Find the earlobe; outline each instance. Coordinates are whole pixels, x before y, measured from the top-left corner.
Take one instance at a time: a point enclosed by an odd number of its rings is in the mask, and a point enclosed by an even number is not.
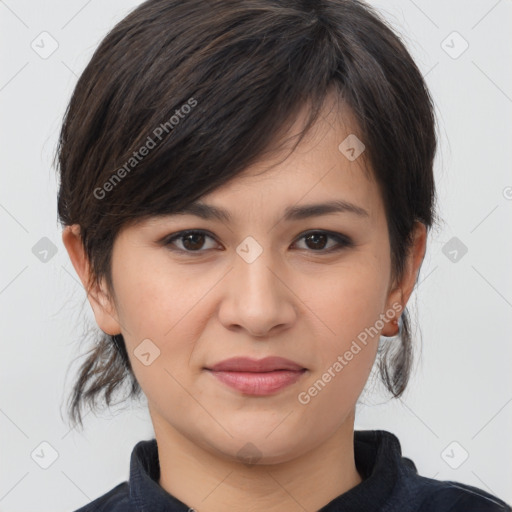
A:
[[[404,303],[403,292],[399,285],[393,291],[388,297],[385,314],[388,320],[383,329],[381,335],[388,337],[394,337],[400,332],[401,317],[406,301]]]
[[[121,332],[120,326],[115,309],[115,307],[108,293],[103,278],[99,284],[95,281],[90,281],[90,264],[86,255],[80,235],[80,227],[77,223],[70,226],[66,226],[62,234],[62,239],[74,268],[78,275],[86,292],[97,323],[101,330],[107,334],[114,335]]]

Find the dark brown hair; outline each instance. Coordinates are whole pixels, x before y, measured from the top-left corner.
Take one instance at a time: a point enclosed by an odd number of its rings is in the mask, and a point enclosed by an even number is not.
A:
[[[91,284],[104,277],[112,294],[111,259],[113,243],[121,228],[150,216],[171,214],[238,175],[277,143],[279,133],[293,122],[299,109],[307,102],[309,117],[292,152],[318,117],[329,91],[334,90],[356,119],[360,136],[366,147],[364,155],[381,192],[387,216],[393,277],[401,277],[416,220],[430,228],[435,221],[433,161],[437,145],[433,104],[423,77],[401,40],[370,6],[358,0],[247,0],[147,0],[109,31],[80,77],[66,111],[56,155],[60,176],[58,215],[62,225],[80,224],[83,246],[91,264]],[[100,395],[108,406],[115,391],[129,380],[129,396],[139,396],[141,391],[130,366],[123,336],[100,335],[85,359],[70,397],[69,408],[73,422],[82,424],[81,408],[86,402],[94,408]],[[402,315],[403,326],[400,342],[391,343],[381,356],[380,371],[386,386],[395,397],[406,388],[412,360],[410,325],[406,308]],[[142,156],[142,146],[150,147],[150,138],[155,145]]]

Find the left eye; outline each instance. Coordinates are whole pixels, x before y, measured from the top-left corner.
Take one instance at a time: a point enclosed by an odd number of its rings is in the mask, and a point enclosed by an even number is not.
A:
[[[297,240],[303,240],[310,246],[305,248],[317,252],[330,252],[341,249],[345,247],[352,247],[353,243],[351,239],[344,235],[325,231],[310,231],[300,235]],[[215,241],[214,237],[203,231],[197,230],[181,231],[173,235],[164,242],[165,246],[180,245],[182,247],[170,248],[179,252],[193,253],[194,252],[203,252],[205,239],[209,239]],[[334,240],[335,243],[329,247],[326,247],[329,239]],[[214,249],[215,245],[205,248],[208,249]]]
[[[326,252],[330,252],[340,250],[345,247],[352,247],[353,245],[351,239],[344,235],[322,231],[310,231],[300,236],[298,240],[304,239],[308,243],[312,245],[313,252],[317,252],[321,251]],[[331,239],[336,242],[330,247],[326,248],[327,240]]]

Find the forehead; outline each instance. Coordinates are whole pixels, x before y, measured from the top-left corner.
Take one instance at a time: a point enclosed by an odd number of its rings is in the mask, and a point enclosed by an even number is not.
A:
[[[269,148],[262,156],[233,178],[185,207],[175,214],[189,214],[204,219],[241,227],[247,222],[257,222],[274,226],[284,220],[301,220],[312,216],[311,211],[321,212],[326,206],[318,208],[319,204],[331,203],[331,209],[343,211],[343,217],[361,222],[379,224],[380,218],[385,215],[379,189],[368,163],[363,137],[352,113],[337,97],[331,95],[327,99],[317,120],[296,148],[291,152],[297,136],[301,133],[309,112],[306,105],[298,113],[288,131],[282,131],[273,148]],[[137,224],[152,225],[159,222],[159,218],[148,218]]]
[[[336,99],[331,97],[326,103],[323,110],[315,123],[294,151],[290,153],[292,146],[303,127],[306,120],[307,111],[304,107],[297,116],[292,127],[286,132],[282,133],[276,144],[276,149],[272,149],[227,183],[201,198],[198,202],[219,203],[244,198],[248,207],[250,202],[260,207],[261,213],[274,207],[290,210],[291,205],[333,200],[356,204],[370,213],[377,213],[382,204],[379,189],[374,177],[360,130],[351,111]]]

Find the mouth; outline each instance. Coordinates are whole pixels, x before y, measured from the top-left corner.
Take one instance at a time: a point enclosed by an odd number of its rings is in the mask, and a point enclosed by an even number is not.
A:
[[[274,356],[270,356],[259,360],[246,357],[234,357],[220,362],[206,368],[207,369],[213,371],[255,372],[262,373],[284,370],[293,371],[299,371],[307,369],[294,361],[285,358]]]
[[[307,369],[295,362],[284,358],[276,357],[269,357],[259,360],[241,357],[226,360],[204,369],[222,383],[244,394],[262,396],[273,394],[295,383],[306,373]]]

